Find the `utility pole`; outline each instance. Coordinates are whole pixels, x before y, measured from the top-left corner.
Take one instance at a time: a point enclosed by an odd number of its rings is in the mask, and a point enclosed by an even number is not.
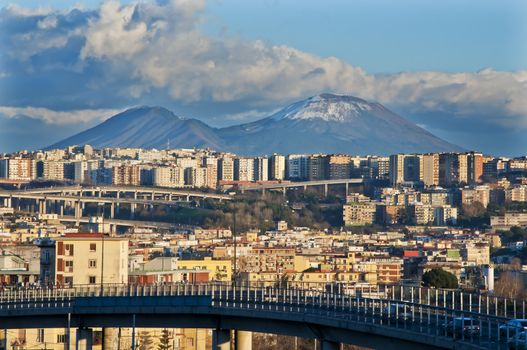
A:
[[[237,272],[237,251],[236,232],[236,203],[234,203],[233,220],[233,230],[232,234],[234,243],[234,256],[233,271],[234,275],[233,277],[234,283],[235,288],[236,286]]]

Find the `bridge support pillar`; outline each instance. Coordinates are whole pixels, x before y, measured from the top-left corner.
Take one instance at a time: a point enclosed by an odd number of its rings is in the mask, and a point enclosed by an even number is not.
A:
[[[132,203],[130,206],[130,211],[131,219],[133,220],[135,218],[135,214],[136,204]]]
[[[324,184],[324,193],[327,198],[328,192],[328,184]]]
[[[77,330],[76,345],[76,350],[92,350],[93,340],[93,333],[92,329],[88,328],[80,328]]]
[[[74,201],[75,213],[75,218],[80,218],[82,216],[82,212],[80,203],[81,202],[77,201],[75,203]]]
[[[345,189],[346,193],[345,195],[347,196],[349,192],[349,184],[347,181],[345,184]]]
[[[112,220],[115,216],[115,204],[113,203],[111,203],[110,208],[110,217]]]
[[[235,349],[238,350],[252,350],[252,332],[236,330],[235,341],[235,345],[236,343]]]
[[[230,350],[230,342],[231,338],[230,334],[230,330],[220,329],[215,329],[213,333],[213,345],[212,349],[215,350]]]
[[[325,340],[322,340],[320,341],[321,345],[321,350],[340,350],[340,344],[338,343]]]

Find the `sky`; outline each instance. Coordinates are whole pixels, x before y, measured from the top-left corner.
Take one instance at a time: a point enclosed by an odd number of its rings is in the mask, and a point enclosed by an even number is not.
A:
[[[258,119],[290,103],[323,92],[344,93],[379,102],[438,136],[463,147],[497,155],[527,155],[527,2],[522,0],[490,1],[355,0],[351,1],[193,0],[125,1],[118,2],[38,0],[0,1],[0,152],[45,146],[93,125],[126,108],[139,105],[162,105],[182,116],[198,118],[217,127]]]

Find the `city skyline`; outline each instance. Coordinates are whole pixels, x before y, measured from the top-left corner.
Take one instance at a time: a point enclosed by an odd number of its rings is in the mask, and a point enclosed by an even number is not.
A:
[[[344,4],[336,1],[325,7],[311,1],[295,11],[294,3],[280,5],[272,2],[259,2],[252,6],[235,2],[167,2],[115,3],[81,2],[76,10],[64,1],[31,2],[21,1],[15,5],[2,1],[1,25],[3,33],[0,82],[0,152],[42,147],[87,128],[128,107],[139,105],[162,105],[185,117],[197,118],[217,127],[256,120],[291,102],[324,92],[347,94],[379,102],[434,134],[462,147],[500,155],[521,156],[527,143],[523,135],[527,126],[525,55],[525,22],[521,19],[525,3],[512,1],[506,8],[495,2],[454,6],[453,2],[424,6],[408,0],[397,9],[385,2],[377,2],[379,8],[360,2]],[[360,19],[361,14],[372,20],[372,25]],[[492,14],[492,25],[485,21]]]

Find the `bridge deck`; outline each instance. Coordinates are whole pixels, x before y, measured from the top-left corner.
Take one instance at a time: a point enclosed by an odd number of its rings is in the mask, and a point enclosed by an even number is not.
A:
[[[69,314],[72,327],[132,327],[132,314],[136,327],[177,327],[234,329],[292,335],[304,337],[324,339],[335,342],[377,347],[389,344],[401,346],[451,348],[506,348],[508,339],[500,331],[500,327],[509,319],[483,313],[470,312],[385,298],[369,298],[360,296],[290,288],[262,288],[212,283],[202,284],[140,285],[88,286],[60,289],[36,289],[6,290],[0,293],[0,322],[4,328],[19,328],[66,327]],[[452,320],[459,317],[470,318],[470,324],[463,329],[449,326]]]

